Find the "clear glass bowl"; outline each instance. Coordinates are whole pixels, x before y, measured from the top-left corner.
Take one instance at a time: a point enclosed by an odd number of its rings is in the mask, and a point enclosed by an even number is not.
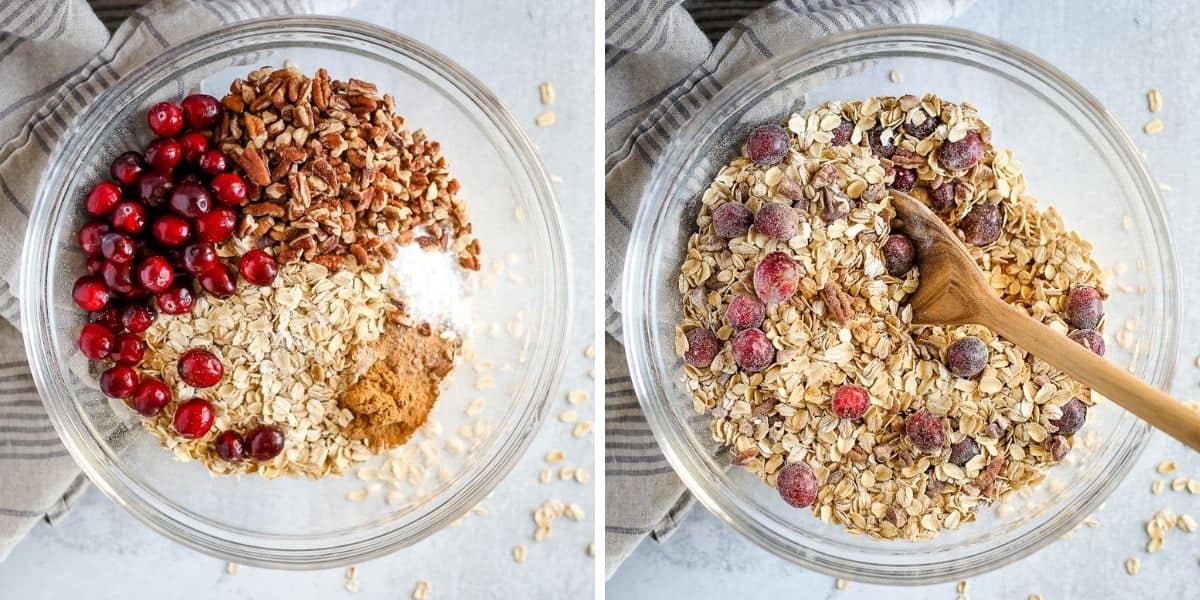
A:
[[[542,421],[563,367],[572,304],[568,256],[556,200],[545,171],[528,137],[501,103],[470,74],[434,50],[388,30],[346,19],[299,17],[253,21],[208,34],[171,49],[122,78],[87,108],[56,150],[41,184],[26,238],[22,269],[22,314],[27,350],[37,385],[54,425],[73,457],[99,489],[146,524],[180,543],[236,563],[284,568],[322,568],[363,561],[416,542],[446,526],[479,502],[513,468]],[[490,434],[467,455],[446,462],[448,477],[428,473],[424,493],[407,504],[388,505],[380,492],[363,502],[348,502],[343,495],[367,484],[351,476],[315,481],[212,477],[200,464],[178,462],[144,431],[133,412],[101,395],[75,340],[85,315],[71,301],[72,284],[84,266],[73,236],[84,219],[81,202],[89,187],[106,175],[108,162],[124,149],[140,147],[151,138],[143,116],[151,104],[199,89],[221,97],[232,79],[262,65],[282,66],[288,60],[309,73],[326,66],[334,77],[373,80],[383,92],[393,93],[410,127],[423,128],[440,141],[460,184],[483,248],[485,274],[502,261],[507,268],[474,304],[475,319],[504,324],[523,308],[532,327],[528,341],[476,332],[476,359],[513,367],[495,372],[495,389],[478,391],[465,363],[457,370],[431,415],[447,438],[467,422],[463,411],[474,398],[486,397],[483,412],[469,421],[486,421]]]
[[[1168,387],[1178,344],[1178,275],[1163,206],[1137,149],[1101,105],[1069,78],[1036,57],[992,39],[951,28],[904,27],[848,33],[776,58],[740,76],[693,115],[667,148],[640,205],[627,255],[622,297],[626,350],[637,395],[664,454],[689,489],[709,510],[765,549],[816,570],[846,578],[878,583],[921,584],[957,579],[995,568],[1029,554],[1061,536],[1093,511],[1124,478],[1148,440],[1148,426],[1107,402],[1093,410],[1071,461],[1052,470],[1048,483],[1004,513],[982,508],[977,521],[927,542],[886,542],[849,534],[839,526],[823,524],[806,511],[792,509],[748,471],[728,467],[728,452],[710,438],[707,417],[697,415],[681,382],[682,364],[674,353],[673,330],[682,313],[676,280],[703,190],[720,167],[739,150],[749,126],[836,99],[929,92],[974,103],[993,128],[993,144],[1010,149],[1025,166],[1030,191],[1041,203],[1057,205],[1069,226],[1094,242],[1100,265],[1128,264],[1106,306],[1110,336],[1132,317],[1138,318],[1140,346],[1133,373],[1161,388]],[[1108,358],[1126,365],[1134,358],[1111,343]],[[902,86],[888,81],[892,69],[903,75]]]

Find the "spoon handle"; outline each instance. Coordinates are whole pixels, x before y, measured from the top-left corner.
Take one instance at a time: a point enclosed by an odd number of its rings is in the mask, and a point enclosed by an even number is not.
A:
[[[986,310],[979,312],[980,323],[1107,398],[1196,451],[1200,451],[1200,412],[1193,410],[1161,391],[1134,377],[1124,370],[995,297]]]

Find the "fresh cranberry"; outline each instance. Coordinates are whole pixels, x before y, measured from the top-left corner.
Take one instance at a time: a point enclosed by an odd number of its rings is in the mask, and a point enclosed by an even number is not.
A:
[[[209,294],[218,298],[226,298],[233,294],[236,288],[236,276],[229,266],[222,264],[218,264],[213,267],[199,274],[197,279],[202,289]]]
[[[231,206],[239,206],[245,204],[247,192],[246,184],[241,176],[235,173],[220,173],[212,178],[211,186],[218,202]]]
[[[122,196],[122,191],[118,185],[110,181],[103,181],[92,188],[85,200],[85,209],[88,214],[94,216],[104,216],[109,214],[120,203]]]
[[[89,257],[86,262],[86,270],[89,275],[101,275],[103,266],[105,262],[102,257]]]
[[[950,344],[946,353],[947,366],[954,375],[964,378],[971,378],[982,372],[988,363],[988,353],[987,346],[976,336],[964,336]]]
[[[188,220],[174,215],[162,215],[153,224],[151,230],[154,239],[164,246],[175,247],[185,243],[191,238],[191,225]]]
[[[78,346],[82,353],[89,359],[95,361],[103,360],[111,354],[115,340],[113,332],[103,325],[96,323],[87,323],[81,329],[78,341]]]
[[[870,404],[870,398],[867,390],[860,386],[852,384],[844,384],[836,391],[831,402],[833,411],[839,418],[852,420],[861,418],[866,412]]]
[[[931,208],[938,213],[945,213],[954,208],[956,201],[956,183],[952,181],[946,181],[939,186],[931,190],[930,197]]]
[[[180,145],[183,160],[189,164],[195,165],[203,153],[208,150],[210,143],[209,138],[202,133],[193,131],[182,134],[178,139]]]
[[[125,234],[121,233],[106,233],[101,238],[101,254],[107,260],[114,263],[122,264],[127,263],[132,260],[136,251],[136,247],[132,238]]]
[[[796,508],[805,508],[811,506],[816,500],[819,487],[815,473],[807,463],[799,462],[785,464],[778,472],[776,486],[779,494],[786,503]]]
[[[203,94],[191,94],[183,99],[181,106],[185,122],[189,128],[200,130],[214,128],[220,121],[222,112],[219,100],[211,95]]]
[[[118,156],[110,165],[110,173],[113,179],[122,185],[127,186],[132,186],[136,183],[139,176],[146,171],[146,166],[142,155],[136,152],[130,151]]]
[[[147,118],[150,129],[158,136],[172,136],[178,133],[182,128],[184,123],[182,110],[174,104],[169,102],[160,102],[151,107],[147,114]]]
[[[755,217],[747,207],[739,202],[734,201],[724,203],[716,208],[713,213],[713,223],[715,234],[723,238],[730,239],[746,234]]]
[[[685,335],[688,345],[688,349],[684,355],[685,362],[693,367],[704,368],[709,367],[720,350],[720,342],[714,333],[706,328],[696,328],[688,331]]]
[[[127,398],[134,393],[139,383],[138,376],[135,370],[127,366],[117,365],[102,372],[99,379],[100,389],[106,395],[113,398],[122,399]]]
[[[896,277],[901,277],[913,268],[915,256],[915,249],[909,238],[901,234],[890,234],[881,248],[884,256],[886,269],[889,274]]]
[[[216,243],[223,242],[231,237],[237,224],[237,215],[231,208],[219,206],[207,213],[195,218],[194,223],[197,237],[202,241]]]
[[[144,416],[151,417],[156,415],[171,401],[171,393],[169,387],[162,381],[155,378],[147,377],[141,381],[129,400],[129,404],[134,411]]]
[[[925,116],[925,119],[915,122],[907,117],[903,124],[903,129],[909,135],[921,139],[929,137],[936,129],[941,121],[935,116],[927,115],[923,109],[917,111],[919,115]]]
[[[746,293],[740,293],[733,298],[726,310],[726,317],[732,327],[738,330],[756,328],[760,326],[765,318],[765,306],[756,296]]]
[[[756,372],[764,369],[771,365],[775,357],[775,350],[771,342],[761,330],[755,329],[747,329],[738,333],[734,338],[731,345],[732,355],[736,363],[744,370],[748,372]]]
[[[110,290],[100,277],[90,275],[78,278],[73,287],[73,299],[80,308],[86,311],[98,311],[105,307],[110,297]]]
[[[1081,329],[1072,332],[1067,336],[1073,341],[1087,348],[1099,356],[1104,356],[1106,349],[1106,345],[1104,339],[1097,331],[1090,329]]]
[[[911,192],[915,186],[917,177],[917,173],[915,169],[902,167],[893,167],[893,180],[890,186],[893,189],[904,192]]]
[[[195,183],[179,183],[173,189],[169,199],[169,205],[174,212],[181,216],[193,219],[210,211],[212,202],[210,194],[203,186]]]
[[[878,157],[890,159],[896,153],[896,147],[894,144],[894,136],[889,135],[889,142],[885,144],[883,140],[884,129],[878,125],[867,131],[868,142],[873,154]]]
[[[178,359],[177,370],[180,377],[186,384],[199,388],[206,388],[217,384],[223,375],[223,366],[219,359],[209,351],[198,348],[193,348],[184,352]]]
[[[176,173],[176,184],[187,184],[204,185],[204,179],[195,172],[187,171],[180,174]]]
[[[962,139],[954,142],[946,141],[938,148],[937,155],[938,162],[945,170],[958,171],[969,169],[974,166],[983,158],[984,150],[983,142],[977,133],[972,131],[967,133]]]
[[[772,123],[757,126],[747,138],[746,149],[749,158],[759,166],[769,166],[780,162],[787,154],[790,142],[787,132],[779,125]]]
[[[116,364],[127,366],[135,366],[140,363],[145,354],[146,344],[136,333],[121,333],[116,337],[115,344],[112,354],[112,358]]]
[[[135,287],[133,269],[131,263],[116,263],[108,260],[101,269],[101,275],[105,283],[110,290],[115,293],[123,296],[127,296],[134,292]]]
[[[152,207],[159,207],[167,200],[174,185],[173,181],[165,174],[156,172],[148,172],[141,175],[138,180],[137,186],[138,198],[146,205]]]
[[[1073,398],[1061,406],[1061,418],[1050,420],[1050,424],[1056,426],[1058,434],[1065,435],[1071,435],[1077,432],[1085,424],[1087,413],[1087,406],[1078,398]]]
[[[949,462],[961,467],[964,466],[980,452],[978,444],[971,437],[966,437],[960,442],[951,444]]]
[[[263,462],[273,459],[283,450],[285,443],[285,438],[282,432],[276,427],[272,425],[261,425],[248,431],[245,438],[249,457],[257,462]]]
[[[779,251],[765,256],[755,268],[753,274],[753,282],[756,295],[766,304],[776,304],[790,299],[797,292],[800,275],[800,268],[796,261],[786,254]]]
[[[203,153],[198,160],[197,165],[201,172],[211,175],[217,175],[228,171],[229,165],[228,157],[221,151],[214,148]]]
[[[183,250],[183,265],[186,270],[193,274],[198,275],[214,268],[220,262],[214,247],[210,242],[198,242],[186,246]]]
[[[132,201],[123,201],[116,206],[111,217],[111,221],[115,229],[131,234],[138,234],[142,232],[145,226],[146,218],[145,209],[140,203]]]
[[[121,314],[121,322],[124,328],[129,331],[135,333],[140,333],[145,331],[153,324],[155,317],[155,313],[147,306],[140,304],[131,304],[124,309]]]
[[[771,238],[779,240],[788,240],[798,234],[798,212],[788,204],[781,202],[768,202],[760,208],[754,219],[755,229]]]
[[[242,278],[256,285],[263,286],[268,286],[272,284],[278,273],[278,265],[273,256],[261,249],[256,248],[248,251],[239,258],[238,269]]]
[[[169,137],[154,139],[145,149],[145,159],[153,169],[163,173],[170,173],[182,159],[182,149],[178,141]]]
[[[191,310],[194,302],[193,294],[190,288],[177,283],[169,289],[156,295],[155,297],[159,310],[167,314],[176,315],[185,314]]]
[[[854,129],[854,123],[848,120],[844,119],[831,132],[832,137],[831,144],[835,146],[844,146],[850,143]]]
[[[199,398],[192,398],[177,407],[173,420],[173,427],[178,434],[187,439],[195,439],[204,436],[211,428],[215,419],[215,410],[209,401]]]
[[[933,452],[941,448],[944,442],[944,433],[940,419],[925,408],[908,415],[905,422],[905,433],[916,448],[926,452]]]
[[[1103,313],[1102,304],[1102,299],[1098,290],[1093,286],[1076,286],[1071,289],[1067,298],[1067,320],[1070,325],[1078,329],[1096,329]]]
[[[120,332],[123,328],[120,317],[121,309],[111,304],[98,311],[90,312],[88,316],[88,322],[102,325],[111,332],[115,334]]]
[[[110,225],[102,221],[90,221],[82,226],[78,233],[78,242],[85,255],[92,257],[98,257],[102,255],[102,239],[110,230]]]
[[[214,449],[219,457],[227,462],[237,462],[242,458],[245,452],[245,441],[243,437],[235,431],[230,430],[219,433],[214,441]]]
[[[966,242],[979,246],[985,246],[994,242],[999,238],[1002,232],[1004,219],[1002,211],[995,203],[985,202],[975,206],[972,210],[965,215],[958,225],[964,236]]]
[[[138,268],[138,280],[145,289],[153,293],[158,293],[166,290],[174,283],[174,272],[169,262],[163,256],[151,256],[142,261]]]

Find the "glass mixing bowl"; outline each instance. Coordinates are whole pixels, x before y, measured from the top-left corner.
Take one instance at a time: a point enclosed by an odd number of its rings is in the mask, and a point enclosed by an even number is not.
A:
[[[471,75],[437,52],[394,32],[346,19],[301,17],[257,20],[207,34],[164,52],[119,80],[90,105],[60,143],[43,178],[28,229],[22,268],[22,316],[28,355],[40,394],[59,434],[77,463],[100,490],[149,526],[183,544],[237,563],[284,568],[322,568],[359,562],[413,543],[448,525],[480,501],[511,470],[537,430],[562,371],[572,303],[561,216],[546,173],[528,137],[501,103]],[[409,444],[429,440],[435,451],[465,426],[482,439],[465,454],[454,457],[443,451],[445,473],[429,473],[407,503],[388,504],[378,492],[362,502],[349,502],[344,496],[367,485],[353,476],[315,481],[212,477],[200,464],[178,462],[144,431],[132,410],[103,397],[75,341],[85,316],[71,301],[72,284],[84,266],[73,236],[85,218],[81,202],[89,187],[106,176],[107,165],[120,151],[143,146],[150,138],[144,113],[151,104],[199,89],[221,97],[232,79],[262,65],[283,66],[287,60],[309,74],[325,66],[335,78],[364,78],[397,97],[397,108],[411,128],[423,128],[441,144],[457,178],[483,248],[483,301],[473,302],[476,320],[504,325],[523,309],[529,333],[524,340],[487,326],[475,332],[475,360],[496,364],[494,389],[481,392],[465,363],[456,370],[430,417],[441,427],[428,427]],[[480,413],[465,417],[465,408],[477,398],[486,398]]]
[[[933,92],[947,99],[973,102],[993,128],[993,144],[1010,149],[1025,166],[1029,190],[1044,204],[1057,205],[1069,226],[1094,242],[1097,261],[1106,267],[1121,262],[1106,310],[1110,336],[1132,318],[1140,324],[1134,353],[1110,343],[1110,359],[1130,366],[1135,375],[1163,389],[1169,385],[1178,342],[1178,275],[1162,202],[1135,146],[1100,104],[1068,77],[1036,57],[995,40],[950,28],[906,27],[847,33],[775,58],[740,76],[695,113],[667,148],[641,202],[627,255],[622,298],[626,350],[637,395],[664,454],[689,489],[711,512],[766,549],[812,569],[845,578],[878,583],[920,584],[957,579],[995,568],[1029,554],[1061,536],[1092,512],[1124,478],[1148,440],[1148,426],[1108,402],[1093,409],[1070,461],[1053,469],[1046,485],[997,511],[981,509],[978,520],[926,542],[886,542],[852,534],[785,505],[776,492],[744,469],[728,468],[728,452],[710,438],[707,416],[698,416],[681,381],[682,363],[675,355],[673,334],[682,312],[676,281],[703,190],[722,165],[739,150],[749,126],[832,100]],[[889,81],[892,69],[904,76],[902,86]]]

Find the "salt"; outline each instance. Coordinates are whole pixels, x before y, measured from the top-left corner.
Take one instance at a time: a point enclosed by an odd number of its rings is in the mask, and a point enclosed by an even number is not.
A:
[[[460,333],[468,332],[472,322],[469,299],[474,293],[474,281],[466,271],[460,267],[454,254],[438,250],[425,250],[417,244],[407,244],[399,247],[395,257],[387,263],[386,269],[393,292],[404,301],[409,315],[418,320],[427,321],[436,326],[448,327]]]

